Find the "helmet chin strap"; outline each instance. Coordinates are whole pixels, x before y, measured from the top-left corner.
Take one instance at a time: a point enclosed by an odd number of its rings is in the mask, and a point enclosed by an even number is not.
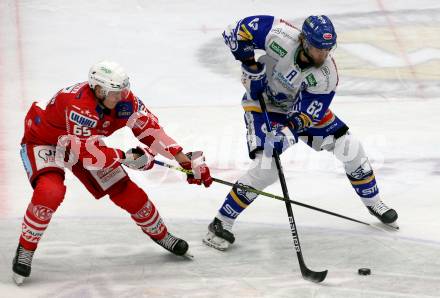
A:
[[[99,92],[101,97],[102,96],[104,97],[102,98],[98,97],[96,94],[96,89],[94,90],[95,92],[95,97],[97,98],[98,102],[98,103],[103,109],[104,114],[110,114],[110,109],[106,107],[104,103],[106,99],[106,95],[104,90],[101,88]]]

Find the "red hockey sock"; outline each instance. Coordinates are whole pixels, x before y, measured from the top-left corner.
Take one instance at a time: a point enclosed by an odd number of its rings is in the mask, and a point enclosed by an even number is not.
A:
[[[117,205],[131,214],[132,218],[135,222],[142,230],[146,234],[152,238],[159,240],[163,239],[167,233],[167,228],[162,219],[159,213],[151,200],[149,200],[147,194],[133,182],[130,180],[122,184],[120,191],[110,196],[111,200]]]
[[[32,199],[27,208],[22,224],[22,233],[19,242],[26,250],[35,250],[42,236],[50,221],[53,214],[64,199],[66,188],[63,183],[64,182],[64,178],[62,174],[55,172],[42,173],[37,179]]]

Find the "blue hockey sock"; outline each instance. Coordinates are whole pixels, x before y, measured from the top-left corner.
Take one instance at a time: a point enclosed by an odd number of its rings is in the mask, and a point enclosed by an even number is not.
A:
[[[219,210],[218,217],[222,220],[227,222],[232,225],[234,221],[242,211],[248,207],[254,200],[257,196],[257,194],[239,189],[234,186],[228,195],[227,195],[223,204]]]
[[[357,178],[347,175],[353,187],[356,192],[360,197],[364,203],[364,204],[368,206],[372,204],[376,199],[379,193],[379,190],[375,178],[374,174],[371,170],[370,172],[365,174],[361,177]]]

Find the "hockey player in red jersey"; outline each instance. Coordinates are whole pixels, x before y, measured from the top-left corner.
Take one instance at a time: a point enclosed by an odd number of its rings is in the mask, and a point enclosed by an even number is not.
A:
[[[213,182],[201,151],[184,154],[182,148],[158,125],[158,120],[130,90],[129,78],[121,67],[114,62],[102,61],[92,66],[89,73],[88,82],[79,83],[61,90],[43,107],[34,102],[25,118],[25,130],[22,142],[21,157],[30,182],[33,188],[33,195],[23,218],[22,231],[13,264],[13,279],[19,285],[30,275],[32,258],[38,244],[54,213],[64,199],[66,188],[64,181],[65,167],[70,170],[97,200],[108,194],[111,201],[129,213],[136,224],[154,241],[176,255],[184,255],[188,249],[187,242],[170,234],[158,211],[145,192],[131,180],[121,165],[143,171],[151,169],[154,164],[154,156],[158,154],[177,161],[185,169],[192,170],[193,174],[187,177],[188,183],[209,186]],[[119,149],[106,147],[99,136],[109,136],[115,131],[126,126],[130,127],[134,134],[144,146],[136,147],[125,152]]]

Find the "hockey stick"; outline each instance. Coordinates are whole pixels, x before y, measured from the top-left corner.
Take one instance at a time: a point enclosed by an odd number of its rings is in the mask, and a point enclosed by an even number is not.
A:
[[[299,237],[294,219],[292,208],[289,202],[285,201],[286,208],[288,216],[295,249],[297,254],[298,261],[303,278],[316,283],[321,282],[325,279],[328,272],[327,270],[319,272],[310,270],[306,265],[304,261],[300,244]],[[279,179],[282,187],[283,195],[286,199],[290,200],[286,183],[279,155],[277,151],[273,149],[273,157],[275,161],[277,167]],[[262,111],[264,115],[264,118],[268,134],[272,134],[272,130],[266,106],[264,99],[260,96],[259,100]]]
[[[310,209],[341,218],[351,221],[366,225],[371,226],[370,224],[359,220],[355,219],[336,213],[323,209],[310,205],[297,201],[291,200],[266,192],[259,190],[240,184],[234,183],[216,178],[212,177],[213,181],[222,184],[226,185],[247,191],[252,192],[256,194],[283,201]],[[179,171],[187,174],[191,174],[193,172],[190,170],[186,170],[182,168],[171,165],[161,161],[155,160],[154,163],[158,165]]]

